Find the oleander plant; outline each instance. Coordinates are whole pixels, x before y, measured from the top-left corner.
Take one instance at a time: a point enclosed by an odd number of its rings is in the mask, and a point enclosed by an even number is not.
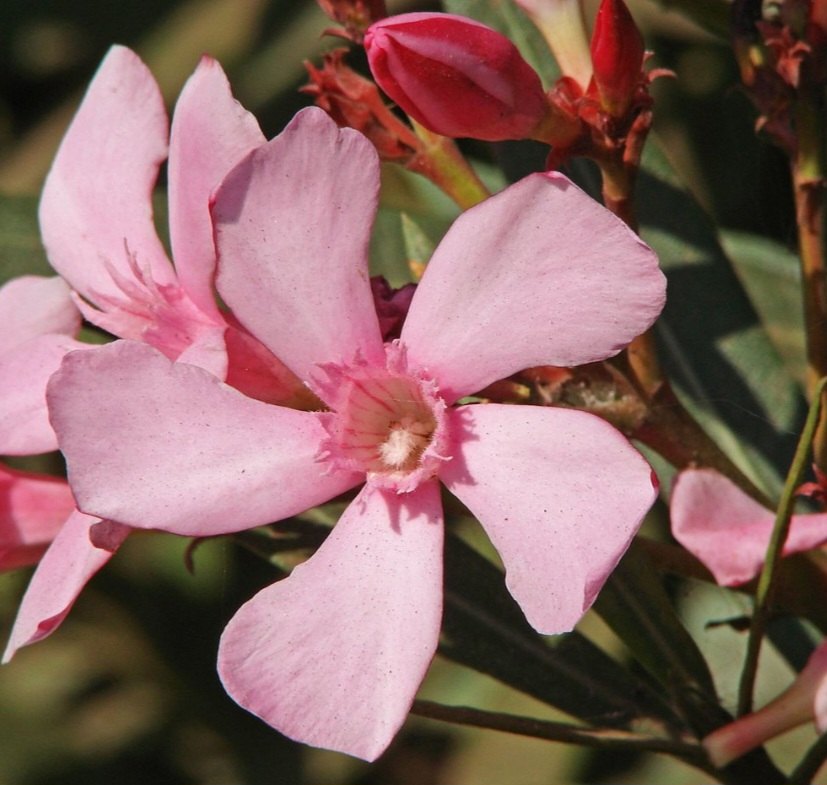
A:
[[[6,12],[0,172],[0,567],[0,785],[103,784],[269,785],[624,783],[827,784],[827,226],[827,0],[444,0],[441,4],[383,0],[194,0],[121,9],[88,0],[77,4],[11,5]]]

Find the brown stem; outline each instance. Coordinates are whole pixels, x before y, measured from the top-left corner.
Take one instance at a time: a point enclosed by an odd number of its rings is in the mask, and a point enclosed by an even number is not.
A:
[[[769,500],[721,449],[686,410],[675,395],[668,383],[664,382],[648,403],[647,415],[642,423],[631,435],[661,455],[678,470],[692,466],[700,466],[712,468],[729,478],[759,503],[770,506]]]
[[[628,225],[632,231],[638,232],[638,224],[632,196],[638,167],[636,162],[628,162],[618,157],[599,162],[602,178],[602,195],[605,206]],[[658,358],[653,329],[649,330],[634,339],[627,347],[626,354],[628,365],[637,386],[646,400],[653,397],[664,381]]]
[[[711,774],[713,771],[702,748],[695,742],[651,736],[610,728],[592,728],[458,706],[449,706],[425,700],[415,700],[410,713],[430,718],[469,726],[485,728],[529,737],[604,749],[616,749],[660,752],[675,756]]]
[[[824,195],[825,165],[823,148],[825,132],[823,89],[812,83],[808,69],[803,65],[802,83],[793,109],[797,144],[791,163],[803,286],[803,295],[807,357],[807,389],[811,398],[820,379],[827,375],[827,273],[825,269],[824,236]],[[827,410],[823,407],[813,447],[815,463],[823,470],[827,470]]]

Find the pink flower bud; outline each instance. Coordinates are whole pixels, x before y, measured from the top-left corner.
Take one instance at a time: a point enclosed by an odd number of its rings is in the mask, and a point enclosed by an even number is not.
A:
[[[628,108],[640,78],[644,56],[644,44],[640,32],[623,0],[602,0],[597,14],[590,47],[594,72],[593,79],[603,108],[615,117],[623,115]]]
[[[545,116],[548,106],[539,76],[523,59],[514,45],[499,33],[479,23],[459,16],[435,13],[411,13],[387,18],[372,25],[365,34],[364,43],[373,75],[379,85],[407,114],[430,130],[451,137],[470,137],[491,141],[529,137]]]

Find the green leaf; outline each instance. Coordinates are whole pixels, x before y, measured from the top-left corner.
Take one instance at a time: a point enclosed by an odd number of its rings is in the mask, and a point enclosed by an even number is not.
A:
[[[411,257],[411,224],[415,224],[420,251],[436,247],[451,224],[461,212],[456,204],[429,180],[396,164],[383,164],[382,169],[382,184],[380,204],[371,241],[371,274],[381,274],[394,286],[400,286],[412,280],[408,262]],[[505,187],[505,178],[495,167],[475,163],[475,168],[491,192],[495,192]]]
[[[435,246],[416,221],[405,213],[400,214],[402,233],[407,259],[411,262],[421,265],[426,265],[431,256]]]
[[[27,274],[49,275],[56,275],[49,265],[41,242],[37,216],[38,197],[26,196],[0,196],[0,283],[4,283],[14,277]]]
[[[440,650],[444,656],[495,678],[575,717],[604,726],[625,727],[643,718],[674,730],[681,730],[682,723],[656,692],[645,682],[621,666],[586,638],[576,632],[555,638],[556,645],[552,646],[529,626],[519,608],[505,588],[503,573],[458,537],[450,536],[446,540],[445,570],[446,585],[443,633]]]
[[[408,263],[409,255],[402,224],[402,214],[415,223],[424,242],[436,245],[459,212],[454,202],[428,180],[397,165],[387,164],[382,167],[382,185],[380,206],[371,240],[371,274],[382,275],[394,286],[398,287],[412,280]]]
[[[767,238],[743,232],[723,231],[720,235],[721,241],[752,304],[756,310],[767,333],[790,372],[801,384],[804,380],[807,366],[801,284],[801,270],[798,256],[781,244]]]
[[[511,0],[445,0],[444,5],[446,11],[471,18],[489,26],[506,36],[516,45],[523,57],[538,73],[547,87],[553,84],[560,77],[560,71],[544,38],[534,25]]]
[[[804,403],[797,384],[786,370],[718,242],[717,233],[706,214],[683,187],[673,169],[654,143],[647,146],[637,194],[642,235],[657,251],[668,280],[667,304],[656,328],[667,372],[683,402],[718,444],[760,486],[773,496],[779,492],[804,414]]]
[[[660,683],[675,705],[680,706],[696,731],[702,734],[708,733],[725,719],[719,709],[713,679],[703,655],[677,615],[673,605],[665,591],[656,568],[643,547],[634,542],[602,590],[594,606],[596,611],[629,648],[640,664]]]

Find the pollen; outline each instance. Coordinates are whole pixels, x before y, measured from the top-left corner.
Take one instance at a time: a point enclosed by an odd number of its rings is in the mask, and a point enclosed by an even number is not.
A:
[[[401,422],[391,423],[386,440],[379,445],[378,449],[379,457],[386,466],[393,470],[404,470],[412,468],[418,463],[420,457],[430,442],[430,438],[434,428],[434,422],[424,423],[405,417]]]

